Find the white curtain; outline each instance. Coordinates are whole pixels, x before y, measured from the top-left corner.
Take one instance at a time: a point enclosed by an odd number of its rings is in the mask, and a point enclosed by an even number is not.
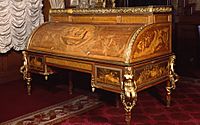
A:
[[[63,0],[49,0],[50,4],[52,9],[64,9],[65,7],[65,1]]]
[[[37,27],[44,22],[44,17],[42,13],[42,6],[43,8],[42,0],[0,0],[0,53],[5,53],[11,49],[17,50],[17,51],[25,49],[28,39],[33,29]]]

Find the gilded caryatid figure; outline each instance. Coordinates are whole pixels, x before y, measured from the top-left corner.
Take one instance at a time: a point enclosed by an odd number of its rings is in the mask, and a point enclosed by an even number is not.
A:
[[[124,72],[125,72],[124,75],[124,79],[121,85],[121,87],[122,91],[120,96],[121,98],[122,103],[124,106],[124,108],[126,112],[125,116],[125,120],[127,124],[128,125],[130,125],[131,121],[131,112],[133,108],[136,104],[137,98],[137,86],[135,80],[134,81],[133,68],[131,67],[125,67]]]

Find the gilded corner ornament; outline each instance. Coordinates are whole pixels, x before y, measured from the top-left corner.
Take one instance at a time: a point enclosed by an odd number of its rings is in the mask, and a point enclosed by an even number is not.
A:
[[[173,56],[170,56],[168,64],[169,74],[169,82],[167,82],[166,90],[167,94],[166,96],[167,102],[167,107],[169,107],[171,103],[171,90],[176,88],[176,84],[174,84],[178,81],[179,77],[179,76],[175,73],[174,68],[175,57],[176,59],[175,55],[171,55]]]
[[[136,93],[137,87],[135,80],[134,82],[132,67],[125,67],[124,81],[122,82],[121,87],[122,91],[121,96],[122,103],[124,104],[125,108],[125,110],[129,112],[134,106],[137,99],[137,91]]]
[[[31,93],[31,86],[30,82],[31,80],[30,73],[28,71],[28,64],[27,53],[24,51],[22,51],[23,57],[24,63],[23,61],[23,66],[20,67],[20,71],[23,75],[23,79],[26,80],[27,80],[27,83],[28,95],[32,94]]]
[[[126,114],[125,119],[127,124],[130,125],[131,121],[131,112],[132,108],[136,105],[137,97],[137,86],[135,81],[134,80],[133,70],[132,67],[125,67],[124,78],[123,83],[122,81],[121,87],[122,91],[120,96],[121,98],[122,103],[124,106],[124,110],[125,108]]]
[[[23,66],[20,67],[20,73],[24,74],[23,75],[23,79],[26,80],[30,79],[28,76],[28,62],[27,55],[25,51],[22,52],[24,63],[23,61]]]
[[[168,69],[169,67],[169,77],[171,84],[170,90],[171,89],[175,89],[176,88],[176,84],[174,84],[178,81],[179,77],[175,72],[174,69],[175,61],[176,57],[177,56],[173,55],[169,58]]]

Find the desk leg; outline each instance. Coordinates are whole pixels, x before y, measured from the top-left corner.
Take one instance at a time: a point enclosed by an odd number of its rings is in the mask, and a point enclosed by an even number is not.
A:
[[[95,81],[94,76],[95,75],[91,74],[91,82],[92,92],[96,91],[95,90]]]
[[[31,79],[32,81],[31,77],[31,73],[29,72],[28,71],[27,66],[22,66],[20,69],[20,71],[23,75],[23,79],[26,80],[27,90],[28,95],[31,95]]]
[[[170,107],[171,103],[171,86],[170,81],[167,81],[166,92],[166,100],[167,102],[166,103],[167,107]]]
[[[28,70],[28,64],[27,53],[24,51],[22,51],[23,58],[24,62],[23,61],[23,66],[20,67],[20,71],[23,75],[23,79],[27,81],[27,87],[28,95],[31,95],[31,82],[30,84],[31,80],[31,76],[29,71]]]
[[[27,89],[28,95],[31,95],[31,77],[30,73],[27,73],[27,78],[26,76],[27,84]]]
[[[73,92],[73,87],[72,76],[72,72],[70,71],[68,72],[69,84],[69,94],[71,95]]]
[[[124,106],[125,112],[126,110],[125,118],[126,124],[129,125],[131,124],[131,112],[136,103],[137,99],[137,91],[136,93],[137,88],[136,83],[133,79],[133,74],[132,67],[125,67],[124,81],[121,83],[121,87],[122,91],[120,96],[121,98],[122,103]]]
[[[176,88],[176,84],[174,84],[178,81],[179,77],[179,76],[175,73],[174,68],[175,57],[176,59],[175,55],[172,55],[169,59],[168,67],[169,69],[169,81],[167,81],[166,91],[167,91],[166,99],[167,101],[167,107],[169,107],[171,103],[171,93],[172,89],[175,89]]]

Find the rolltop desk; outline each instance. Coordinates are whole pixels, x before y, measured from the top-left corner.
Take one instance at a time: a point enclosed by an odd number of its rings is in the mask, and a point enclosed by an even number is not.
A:
[[[175,56],[172,52],[172,8],[168,6],[148,6],[144,7],[116,8],[75,9],[50,10],[50,21],[38,27],[31,35],[25,51],[23,51],[23,55],[24,63],[20,70],[23,74],[23,77],[27,82],[28,95],[31,93],[31,73],[37,73],[47,76],[55,72],[50,67],[56,67],[69,69],[89,73],[91,74],[91,80],[92,92],[97,88],[121,94],[120,95],[121,101],[126,112],[125,115],[125,120],[127,124],[131,124],[131,110],[136,104],[138,92],[142,90],[156,85],[161,83],[166,82],[166,98],[167,106],[170,106],[171,94],[171,90],[175,88],[175,83],[178,79],[177,75],[174,71],[174,66]]]

